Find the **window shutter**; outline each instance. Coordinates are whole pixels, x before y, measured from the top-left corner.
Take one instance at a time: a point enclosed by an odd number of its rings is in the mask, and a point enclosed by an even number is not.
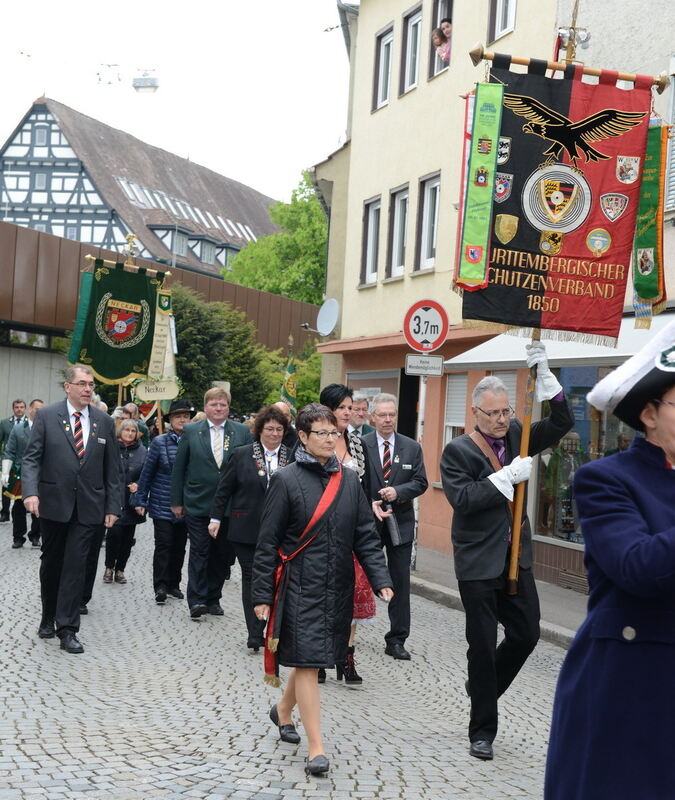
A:
[[[516,397],[517,375],[516,371],[510,370],[512,371],[494,371],[493,375],[501,380],[506,385],[511,405],[515,407]]]
[[[445,426],[464,427],[467,407],[467,373],[460,374],[450,374],[447,379],[445,417]]]

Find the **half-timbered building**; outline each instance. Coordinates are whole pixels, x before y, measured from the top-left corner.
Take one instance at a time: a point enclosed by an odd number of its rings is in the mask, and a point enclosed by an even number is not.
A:
[[[249,242],[278,230],[267,214],[274,200],[247,186],[176,155],[143,142],[129,134],[91,118],[47,97],[37,99],[0,151],[0,220],[111,250],[122,250],[127,233],[137,234],[141,257],[210,274],[219,274],[237,252]]]

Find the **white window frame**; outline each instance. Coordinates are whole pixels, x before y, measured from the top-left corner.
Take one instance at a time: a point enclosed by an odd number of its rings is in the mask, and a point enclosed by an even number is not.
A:
[[[515,25],[517,5],[517,0],[495,0],[494,11],[494,30],[492,42],[511,32],[515,29]]]
[[[439,0],[437,5],[435,19],[434,18],[432,29],[440,27],[440,20],[449,16],[448,0]],[[444,61],[438,56],[432,44],[433,50],[433,66],[432,77],[449,68],[449,62]]]
[[[44,125],[37,125],[34,129],[35,134],[34,141],[34,145],[37,146],[44,147],[48,146],[49,134],[49,128]]]
[[[391,277],[397,277],[404,274],[409,208],[409,190],[407,188],[391,194],[391,201],[393,209],[392,218],[391,263]]]
[[[37,172],[33,175],[35,176],[34,185],[34,189],[37,191],[46,191],[47,187],[47,172]]]
[[[423,182],[422,189],[421,229],[420,242],[420,269],[429,269],[434,267],[438,235],[438,226],[440,199],[440,175]]]
[[[421,48],[422,10],[420,9],[406,18],[406,49],[404,63],[404,73],[403,92],[406,92],[416,87],[418,83]]]
[[[364,283],[368,284],[372,284],[377,281],[378,273],[379,245],[381,216],[381,198],[366,204],[365,215],[365,244]]]
[[[669,153],[668,160],[668,167],[665,178],[664,201],[664,206],[666,211],[671,211],[675,210],[675,137],[671,137],[668,146]],[[675,125],[675,88],[671,81],[671,94],[670,123]],[[675,54],[672,54],[670,64],[670,72],[671,76],[675,70]]]
[[[71,240],[78,241],[79,237],[78,226],[70,224],[70,225],[66,224],[65,229],[65,238]]]
[[[378,37],[377,77],[376,96],[375,108],[378,109],[388,104],[391,92],[391,79],[393,55],[393,29]]]
[[[215,259],[216,251],[215,246],[212,242],[202,241],[201,250],[201,257],[200,259],[203,263],[211,265],[215,263]]]
[[[467,407],[468,373],[452,373],[447,375],[444,423],[444,445],[465,432]]]

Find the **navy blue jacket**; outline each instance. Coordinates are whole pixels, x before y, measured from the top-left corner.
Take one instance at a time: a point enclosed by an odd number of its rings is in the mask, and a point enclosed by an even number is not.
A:
[[[147,454],[146,448],[138,441],[129,446],[125,446],[122,442],[118,441],[120,456],[121,479],[124,500],[121,515],[117,522],[124,525],[133,525],[138,524],[144,520],[133,510],[137,504],[135,500],[135,495],[130,492],[128,488],[129,484],[138,482]]]
[[[662,449],[637,437],[629,450],[584,465],[576,472],[574,486],[585,542],[585,558],[590,588],[587,617],[580,627],[563,664],[556,692],[546,773],[545,800],[670,800],[675,794],[675,681],[675,471],[668,466]]]
[[[171,489],[171,475],[180,438],[173,430],[154,438],[151,442],[147,457],[138,484],[138,490],[136,494],[136,505],[148,508],[149,516],[155,519],[161,519],[177,522],[178,518],[170,511]]]

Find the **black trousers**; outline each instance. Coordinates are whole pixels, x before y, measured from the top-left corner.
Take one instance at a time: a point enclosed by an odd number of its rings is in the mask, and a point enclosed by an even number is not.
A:
[[[2,501],[1,506],[1,514],[9,514],[11,498],[4,494],[4,492],[0,492]]]
[[[394,596],[388,605],[388,611],[390,623],[390,630],[385,636],[385,642],[393,644],[404,644],[410,633],[410,570],[412,551],[412,542],[396,546],[392,545],[389,535],[384,531],[382,538],[386,552],[388,568],[392,579]]]
[[[87,557],[86,564],[85,578],[82,601],[82,605],[86,605],[90,602],[93,593],[93,589],[98,571],[98,564],[101,547],[106,530],[103,524],[96,528],[94,536],[93,536]]]
[[[218,537],[213,540],[208,531],[209,518],[186,515],[186,520],[190,546],[188,564],[187,602],[189,607],[197,605],[214,605],[221,598],[224,581],[230,578],[230,568],[235,559],[234,552],[231,545],[227,540],[228,520],[222,519]]]
[[[498,726],[498,699],[509,687],[538,641],[540,616],[539,601],[534,578],[530,569],[519,569],[518,595],[510,596],[506,594],[506,568],[503,576],[488,580],[458,581],[461,598],[465,608],[469,687],[471,699],[471,715],[469,727],[469,739],[494,741]],[[497,623],[504,625],[504,638],[497,648]]]
[[[70,521],[65,523],[41,518],[42,549],[40,571],[40,579],[43,619],[54,620],[59,635],[68,630],[75,632],[79,631],[80,619],[79,610],[83,593],[87,555],[98,526],[84,525],[76,520],[76,511]]]
[[[133,546],[136,524],[122,524],[116,523],[107,531],[105,554],[105,566],[110,569],[123,572],[125,568]]]
[[[253,605],[251,601],[251,589],[252,569],[255,551],[255,545],[234,542],[232,544],[236,557],[239,562],[242,574],[241,590],[243,611],[247,628],[248,638],[255,641],[262,641],[266,622],[257,619],[253,610]]]
[[[155,544],[153,558],[153,585],[156,592],[159,587],[167,589],[179,588],[181,579],[187,540],[187,526],[184,520],[175,521],[155,518],[153,520]]]
[[[14,541],[18,541],[25,542],[27,530],[27,520],[26,518],[27,512],[21,499],[16,499],[12,508],[13,537]],[[28,536],[31,542],[40,540],[40,525],[39,518],[31,513],[31,527]]]

